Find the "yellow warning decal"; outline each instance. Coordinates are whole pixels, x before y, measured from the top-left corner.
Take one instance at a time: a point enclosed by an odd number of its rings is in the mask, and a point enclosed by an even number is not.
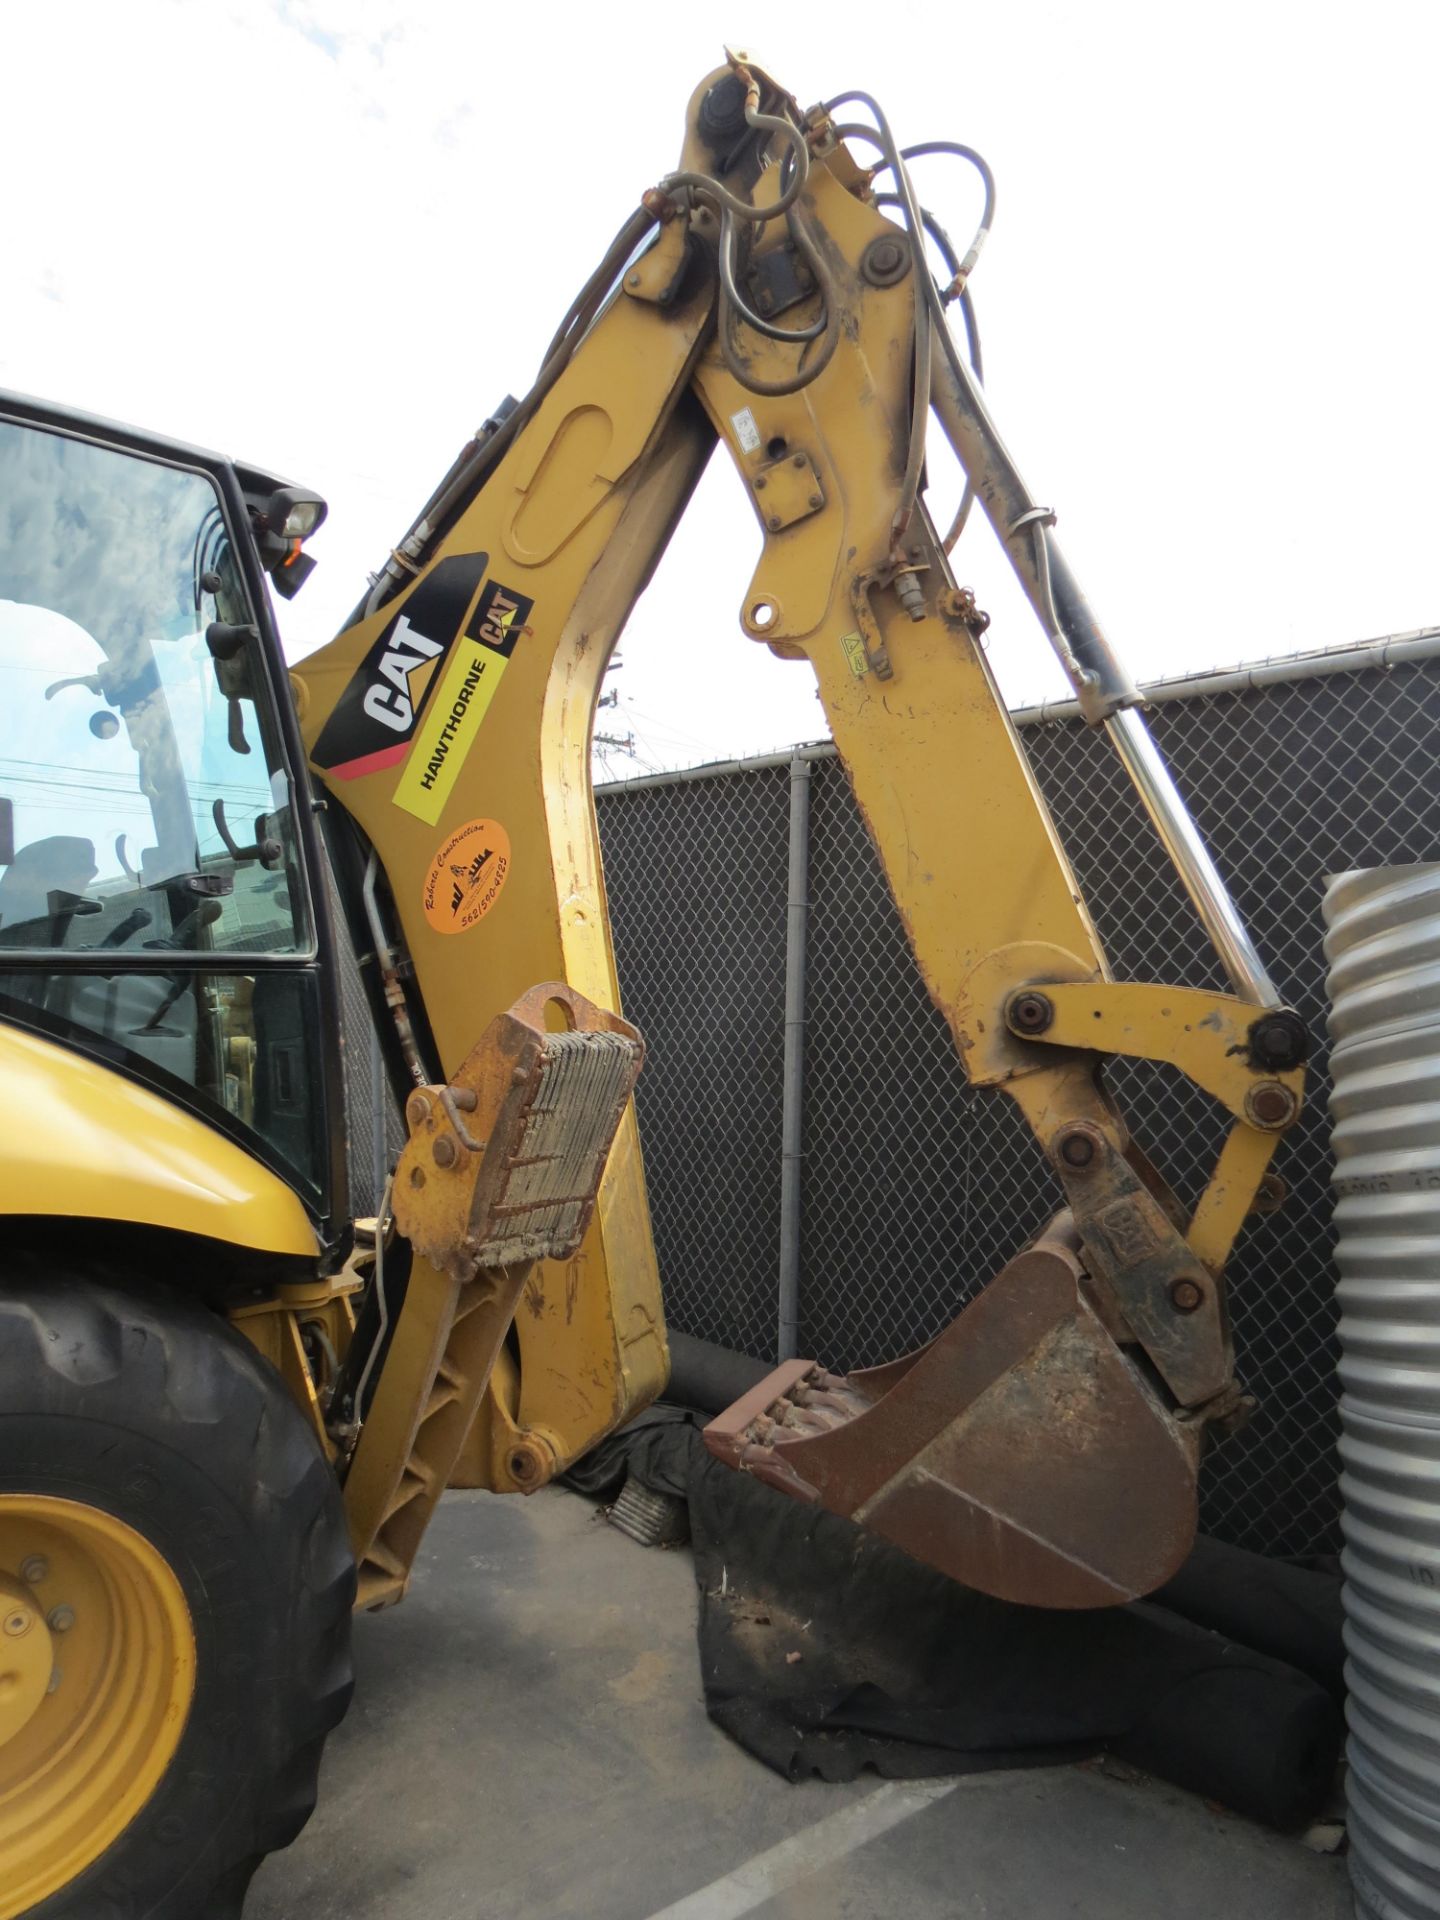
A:
[[[870,669],[863,638],[857,630],[840,636],[840,644],[853,675],[860,678]]]
[[[393,797],[395,804],[431,825],[436,824],[454,788],[518,640],[532,611],[533,601],[492,580],[486,582],[475,611],[446,665],[444,675],[420,722]]]

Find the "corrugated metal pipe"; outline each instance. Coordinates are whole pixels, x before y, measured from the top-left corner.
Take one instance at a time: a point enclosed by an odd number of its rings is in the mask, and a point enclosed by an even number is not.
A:
[[[1334,1088],[1331,1098],[1337,1205],[1341,1362],[1341,1441],[1349,1740],[1350,1864],[1358,1914],[1365,1920],[1430,1920],[1440,1912],[1440,864],[1351,872],[1331,878],[1325,902]]]

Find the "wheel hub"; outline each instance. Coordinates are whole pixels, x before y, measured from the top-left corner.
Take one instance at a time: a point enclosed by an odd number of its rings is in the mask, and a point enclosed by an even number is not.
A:
[[[0,1749],[23,1730],[46,1697],[53,1666],[51,1636],[33,1590],[23,1581],[0,1571]]]
[[[0,1858],[7,1868],[0,1886],[0,1920],[12,1920],[73,1881],[119,1837],[153,1796],[180,1743],[194,1689],[195,1647],[189,1612],[179,1581],[164,1558],[144,1536],[103,1510],[82,1503],[29,1494],[0,1493]]]

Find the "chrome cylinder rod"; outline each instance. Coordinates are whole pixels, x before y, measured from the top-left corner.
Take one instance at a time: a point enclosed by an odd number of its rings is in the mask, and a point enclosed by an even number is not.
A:
[[[1239,998],[1263,1008],[1281,1005],[1279,996],[1144,719],[1134,707],[1116,710],[1103,723],[1114,750],[1124,765]]]
[[[1053,535],[1053,514],[1035,503],[989,412],[978,384],[941,320],[942,353],[931,394],[935,412],[1074,689],[1086,720],[1103,726],[1137,790],[1237,994],[1242,1000],[1261,1006],[1280,1005],[1277,993],[1144,721],[1135,708],[1138,692],[1100,629]]]

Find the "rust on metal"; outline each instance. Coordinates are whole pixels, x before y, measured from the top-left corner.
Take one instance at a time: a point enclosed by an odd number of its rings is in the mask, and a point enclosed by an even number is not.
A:
[[[1095,1162],[1098,1153],[1108,1144],[1102,1129],[1088,1122],[1080,1121],[1065,1127],[1055,1138],[1055,1154],[1062,1173],[1087,1171]]]
[[[990,626],[990,615],[978,608],[973,590],[966,588],[946,588],[938,596],[937,610],[941,619],[949,626],[963,628],[973,640],[978,640]]]
[[[1142,1157],[1122,1152],[1097,1124],[1077,1121],[1059,1130],[1052,1143],[1052,1157],[1064,1183],[1083,1249],[1091,1296],[1107,1295],[1181,1407],[1195,1408],[1211,1400],[1233,1381],[1233,1351],[1222,1291],[1199,1266],[1169,1203],[1168,1191],[1153,1186],[1153,1172]],[[1073,1153],[1082,1145],[1090,1156],[1078,1165]]]
[[[1042,1239],[1015,1259],[930,1346],[883,1367],[840,1378],[807,1361],[787,1362],[705,1429],[710,1452],[792,1496],[850,1517],[950,1577],[1003,1599],[1063,1609],[1113,1605],[1151,1592],[1179,1568],[1194,1539],[1201,1425],[1173,1418],[1139,1368],[1111,1337],[1090,1303],[1071,1221],[1062,1215]]]
[[[529,1432],[513,1444],[507,1459],[507,1464],[512,1477],[522,1491],[529,1491],[547,1483],[554,1474],[557,1464],[554,1451],[541,1436]]]
[[[757,310],[768,318],[775,318],[812,297],[815,291],[814,272],[791,238],[755,255],[745,276],[746,289]]]
[[[911,257],[909,244],[899,236],[881,235],[870,242],[861,260],[861,273],[866,281],[877,287],[889,287],[899,282],[909,270]]]
[[[1252,1208],[1253,1212],[1260,1215],[1269,1215],[1280,1211],[1284,1207],[1289,1196],[1289,1187],[1283,1177],[1272,1172],[1264,1175],[1257,1188]]]
[[[774,459],[756,473],[752,484],[756,493],[766,493],[761,512],[770,531],[778,531],[795,524],[823,508],[826,499],[820,476],[811,457],[805,453],[793,453]]]
[[[1290,1125],[1299,1114],[1299,1102],[1291,1090],[1278,1081],[1265,1081],[1255,1086],[1247,1094],[1245,1100],[1246,1116],[1258,1127],[1278,1130]]]
[[[421,1255],[457,1279],[468,1281],[481,1269],[572,1257],[590,1220],[603,1167],[644,1056],[639,1032],[560,982],[535,987],[495,1020],[447,1084],[417,1088],[405,1105],[410,1135],[397,1163],[393,1206],[398,1227]],[[552,1021],[563,1020],[564,1031],[547,1029],[547,1010]]]
[[[642,192],[640,204],[661,226],[667,224],[676,217],[679,209],[674,198],[659,187],[649,187]]]
[[[1034,990],[1026,990],[1013,996],[1006,1010],[1007,1021],[1014,1031],[1023,1035],[1032,1035],[1043,1033],[1053,1021],[1054,1013],[1053,1003],[1046,995]]]

